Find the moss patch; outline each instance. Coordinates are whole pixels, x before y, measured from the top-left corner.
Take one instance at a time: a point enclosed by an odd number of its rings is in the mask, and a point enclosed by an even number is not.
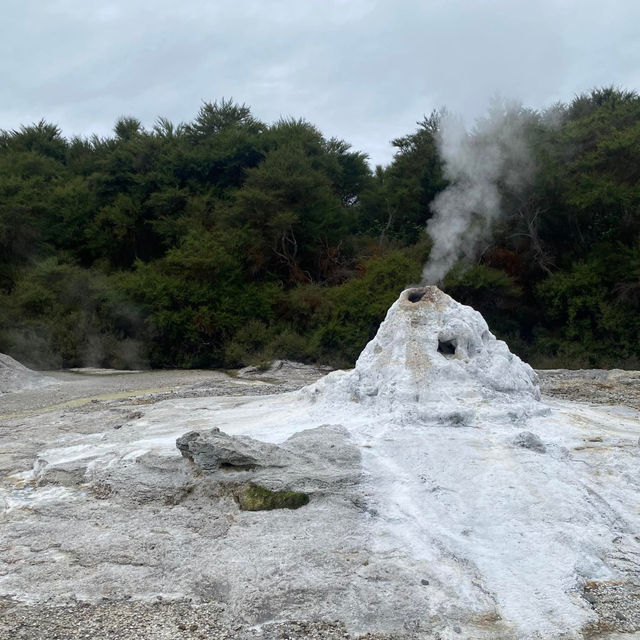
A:
[[[305,493],[290,491],[271,491],[261,486],[249,483],[242,486],[236,494],[237,501],[241,510],[251,511],[281,509],[296,509],[309,503],[309,496]]]

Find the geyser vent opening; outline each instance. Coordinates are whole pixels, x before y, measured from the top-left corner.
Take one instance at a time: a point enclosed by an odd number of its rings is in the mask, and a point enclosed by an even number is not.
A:
[[[426,293],[426,289],[417,288],[410,290],[407,297],[410,302],[416,303],[423,299]]]
[[[438,352],[448,358],[453,358],[455,355],[457,345],[455,340],[448,340],[438,339]]]

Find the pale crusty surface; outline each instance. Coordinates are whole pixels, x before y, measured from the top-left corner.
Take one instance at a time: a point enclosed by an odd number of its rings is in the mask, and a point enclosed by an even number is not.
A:
[[[254,371],[231,376],[221,372],[150,372],[102,377],[64,373],[52,374],[62,382],[74,382],[47,389],[5,395],[0,401],[0,473],[3,477],[21,458],[26,466],[42,441],[42,429],[51,428],[64,433],[65,424],[75,423],[74,429],[92,433],[97,416],[116,429],[135,418],[136,413],[162,400],[217,395],[261,395],[298,388],[321,376],[325,371],[302,368],[295,372],[287,371],[288,379]],[[23,603],[4,598],[0,603],[0,639],[33,640],[53,639],[110,638],[116,640],[216,639],[229,638],[247,639],[354,638],[407,639],[436,637],[408,627],[392,635],[350,635],[341,622],[301,621],[273,622],[249,627],[228,614],[225,606],[218,603],[107,601],[95,604],[71,603],[61,606]],[[542,395],[565,400],[640,408],[640,371],[538,371]],[[640,637],[637,631],[640,625],[640,595],[618,597],[616,585],[593,585],[586,590],[585,597],[599,614],[601,622],[585,630],[585,638],[630,639]],[[24,436],[20,447],[15,444],[18,433]]]

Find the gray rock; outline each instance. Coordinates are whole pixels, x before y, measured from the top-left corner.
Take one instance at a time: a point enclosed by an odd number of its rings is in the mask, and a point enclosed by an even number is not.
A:
[[[513,442],[516,446],[532,450],[541,453],[546,453],[546,447],[537,435],[528,431],[523,431],[517,435]]]
[[[242,368],[235,373],[238,378],[265,380],[277,382],[286,381],[294,377],[304,378],[310,382],[317,380],[318,376],[328,373],[331,369],[330,367],[318,365],[310,365],[287,360],[275,360],[268,366],[264,367],[250,366]]]
[[[76,460],[68,461],[61,463],[51,464],[46,460],[48,459],[38,456],[34,465],[34,477],[38,486],[52,485],[75,486],[79,485],[85,482],[85,477],[87,466],[87,460]]]
[[[177,439],[176,444],[183,456],[193,461],[195,465],[204,470],[216,470],[221,468],[245,470],[260,467],[283,467],[292,462],[288,454],[276,445],[259,441],[245,436],[231,436],[215,428],[205,432],[190,432]]]
[[[243,436],[232,436],[215,428],[209,431],[188,433],[177,439],[176,445],[184,457],[192,461],[197,469],[208,473],[197,476],[196,484],[208,495],[225,494],[225,487],[233,491],[246,482],[257,483],[272,491],[292,490],[318,494],[329,493],[334,494],[360,483],[360,450],[350,441],[347,431],[341,425],[324,425],[296,433],[279,446]]]

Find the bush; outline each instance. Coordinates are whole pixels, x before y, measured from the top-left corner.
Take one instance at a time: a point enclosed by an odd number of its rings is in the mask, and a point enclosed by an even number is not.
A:
[[[123,368],[140,368],[147,364],[140,336],[143,324],[135,307],[117,287],[117,279],[94,270],[88,270],[50,258],[20,272],[11,296],[5,295],[0,301],[6,312],[0,330],[0,351],[7,352],[29,366],[37,368],[51,368],[81,366],[93,366]]]
[[[337,287],[327,290],[328,312],[320,316],[311,337],[310,349],[316,359],[334,364],[336,366],[352,366],[367,342],[373,338],[388,309],[398,297],[401,291],[420,279],[422,264],[410,256],[409,252],[396,251],[382,257],[372,259],[362,265],[362,276]]]

